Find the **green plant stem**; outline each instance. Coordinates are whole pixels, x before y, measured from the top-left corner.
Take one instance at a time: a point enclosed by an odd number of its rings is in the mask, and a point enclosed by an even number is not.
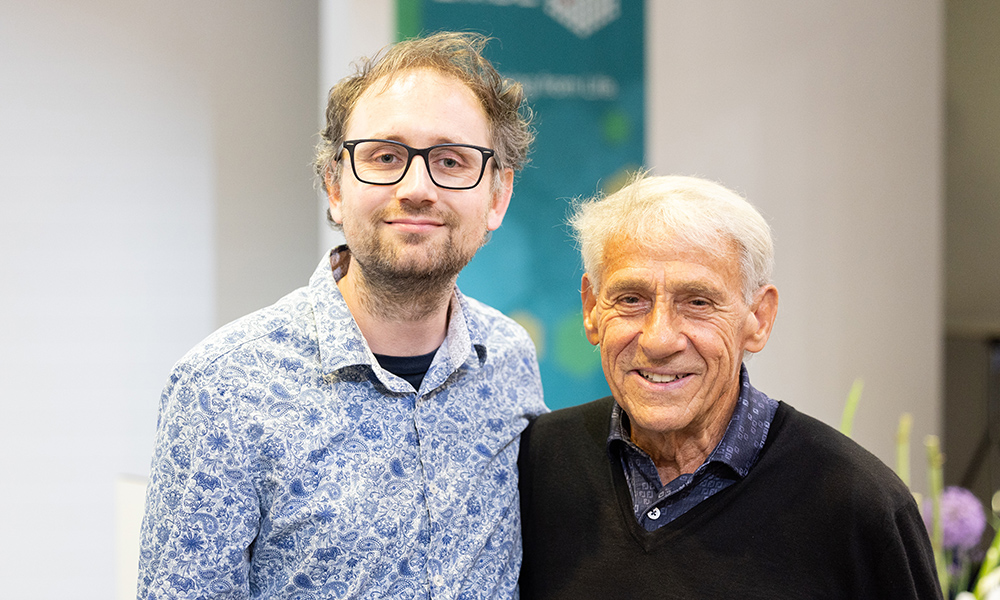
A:
[[[977,599],[984,598],[987,592],[985,576],[1000,566],[1000,531],[999,529],[987,551],[979,571],[976,585],[974,589],[974,594]]]
[[[848,396],[842,415],[840,432],[851,438],[855,413],[857,409],[863,387],[863,379],[856,379],[853,384]]]
[[[925,441],[929,466],[929,476],[930,492],[932,503],[932,515],[933,523],[931,541],[940,584],[945,598],[949,597],[949,576],[946,559],[943,549],[943,527],[941,519],[941,496],[943,489],[943,457],[940,450],[940,442],[938,436],[928,435]]]
[[[900,418],[896,438],[896,452],[897,474],[907,487],[911,489],[910,459],[910,438],[912,423],[912,416],[908,413],[903,413]]]
[[[957,577],[953,577],[951,582],[953,591],[956,595],[960,591],[967,591],[969,588],[969,581],[971,574],[972,566],[967,555],[961,562],[959,571]],[[948,551],[948,564],[954,564],[954,559],[956,552]]]

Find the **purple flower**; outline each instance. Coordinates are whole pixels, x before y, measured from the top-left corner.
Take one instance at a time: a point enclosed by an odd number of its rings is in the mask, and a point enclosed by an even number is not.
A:
[[[982,504],[974,494],[965,488],[954,486],[944,488],[941,497],[941,514],[943,533],[943,549],[967,551],[973,548],[979,543],[986,526],[986,517]],[[929,532],[933,531],[933,514],[931,498],[926,498],[923,504],[923,518]]]

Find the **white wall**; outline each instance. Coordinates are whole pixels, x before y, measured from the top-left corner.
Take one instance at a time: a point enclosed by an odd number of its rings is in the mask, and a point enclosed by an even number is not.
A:
[[[174,361],[222,321],[247,305],[262,306],[305,280],[318,259],[310,161],[315,120],[318,27],[316,2],[240,1],[139,3],[116,0],[39,0],[31,2],[0,2],[0,334],[0,578],[3,598],[104,599],[115,597],[115,483],[120,474],[148,474],[159,392]],[[226,261],[234,255],[245,262],[237,267]]]
[[[318,128],[315,106],[319,72],[319,16],[317,0],[268,0],[200,2],[185,0],[207,14],[209,25],[203,36],[210,59],[205,67],[212,85],[214,153],[217,269],[216,323],[221,324],[272,303],[292,290],[306,284],[321,256],[317,248],[313,160]]]
[[[839,424],[842,407],[854,378],[863,378],[865,386],[853,437],[892,466],[897,420],[903,411],[914,414],[913,457],[915,487],[924,489],[923,435],[941,430],[942,297],[943,5],[939,0],[808,2],[789,0],[758,2],[660,0],[647,2],[648,86],[648,159],[656,171],[708,176],[742,192],[763,211],[774,229],[777,257],[776,282],[780,292],[779,317],[768,348],[750,361],[751,378],[758,388],[832,424]]]

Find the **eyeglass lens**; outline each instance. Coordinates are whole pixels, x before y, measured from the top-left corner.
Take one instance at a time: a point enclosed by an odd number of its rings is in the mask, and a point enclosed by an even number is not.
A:
[[[457,188],[476,187],[483,173],[484,153],[476,147],[460,145],[441,145],[429,148],[424,156],[432,179],[439,186]],[[393,142],[378,140],[366,140],[355,143],[353,151],[353,164],[357,177],[363,182],[374,184],[391,184],[401,180],[407,168],[410,153],[405,145]]]

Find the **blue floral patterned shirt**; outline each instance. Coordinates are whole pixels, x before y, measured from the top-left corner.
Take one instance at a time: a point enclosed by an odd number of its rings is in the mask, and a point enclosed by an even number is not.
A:
[[[267,308],[224,326],[177,363],[162,396],[142,537],[138,599],[209,598],[427,598],[460,599],[516,597],[521,547],[516,465],[519,435],[531,417],[545,411],[534,347],[524,330],[502,314],[454,291],[447,334],[418,390],[379,366],[356,325],[335,283],[346,269],[346,249],[340,248],[322,261],[307,285]]]
[[[628,426],[628,416],[616,402],[612,410],[612,420],[608,443],[611,454],[620,458],[632,498],[636,519],[646,530],[653,531],[677,518],[698,504],[746,475],[755,462],[766,440],[778,403],[751,386],[745,366],[741,366],[740,380],[741,390],[733,415],[722,439],[706,460],[694,473],[683,474],[663,486],[655,465],[650,456],[631,441]]]

